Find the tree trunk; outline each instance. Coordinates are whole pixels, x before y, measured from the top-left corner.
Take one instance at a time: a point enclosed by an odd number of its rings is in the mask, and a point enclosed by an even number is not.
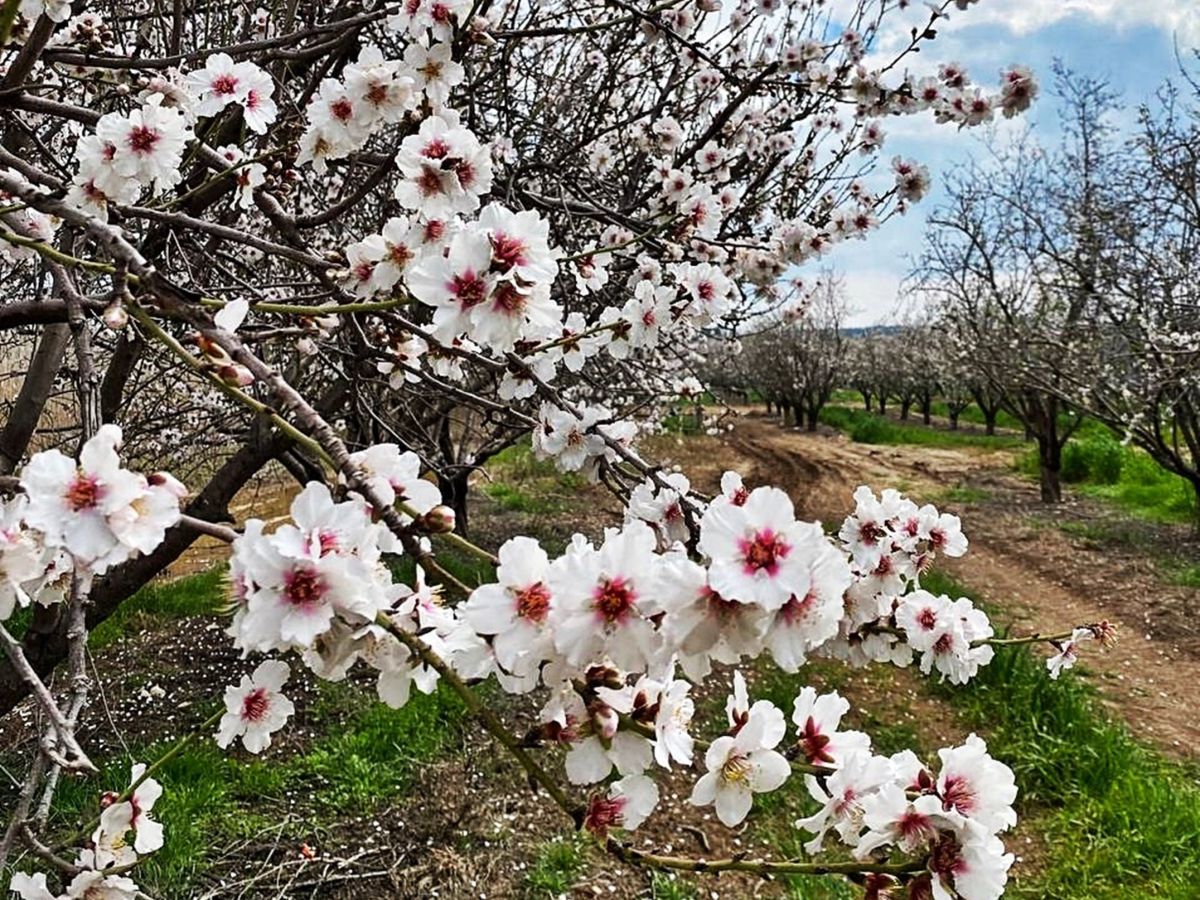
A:
[[[44,407],[52,391],[55,379],[61,367],[70,336],[70,329],[64,322],[47,326],[43,331],[18,394],[12,405],[10,415],[0,434],[0,475],[11,474],[26,452]]]
[[[1061,455],[1062,447],[1056,434],[1052,433],[1048,436],[1038,438],[1040,481],[1041,498],[1042,502],[1050,504],[1061,503],[1062,495],[1060,475],[1061,471]]]
[[[908,399],[901,400],[900,419],[902,421],[907,421],[909,417],[912,401]]]
[[[928,395],[924,395],[921,400],[921,408],[923,424],[929,427],[932,423],[931,417],[932,413],[932,398]]]
[[[1194,499],[1195,505],[1193,511],[1193,532],[1194,536],[1200,538],[1200,477],[1194,477],[1189,480],[1191,480],[1194,493]]]
[[[806,430],[809,432],[816,432],[819,419],[819,407],[809,407],[806,420]]]
[[[880,394],[878,402],[878,412],[881,416],[886,414],[886,399],[887,401],[886,395]]]
[[[456,467],[452,476],[444,477],[438,473],[438,483],[445,505],[449,506],[455,513],[455,532],[465,537],[469,535],[469,515],[468,504],[470,469],[465,467]]]
[[[859,390],[863,399],[864,405],[864,409],[866,412],[870,412],[872,408],[871,401],[871,393],[868,391]]]
[[[782,410],[783,421],[782,423],[784,427],[793,427],[795,424],[795,407],[789,403],[781,404]]]
[[[950,430],[958,430],[959,426],[959,412],[951,409],[948,414]]]
[[[994,408],[981,408],[985,419],[985,433],[988,435],[995,435],[996,431],[996,422],[998,410]]]

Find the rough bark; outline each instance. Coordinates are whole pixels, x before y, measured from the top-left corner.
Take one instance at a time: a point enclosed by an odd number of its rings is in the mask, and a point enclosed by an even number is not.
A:
[[[13,403],[11,413],[0,435],[0,475],[11,474],[24,456],[62,364],[71,335],[68,325],[63,323],[49,325],[43,331],[18,394]]]

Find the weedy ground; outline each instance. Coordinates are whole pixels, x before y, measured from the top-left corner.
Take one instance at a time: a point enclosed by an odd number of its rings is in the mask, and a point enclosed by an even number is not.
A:
[[[166,824],[167,845],[142,868],[140,878],[151,897],[249,897],[738,898],[752,895],[824,900],[859,897],[859,890],[839,879],[796,878],[761,883],[747,877],[682,876],[621,870],[532,793],[518,770],[495,751],[450,692],[416,696],[402,711],[375,703],[370,678],[320,684],[294,666],[295,719],[261,758],[220,751],[206,738],[186,747],[161,773],[165,793],[154,813]],[[823,661],[792,677],[763,662],[749,670],[752,695],[772,699],[786,710],[802,684],[841,691],[855,706],[849,726],[868,731],[880,753],[910,747],[934,763],[937,750],[976,730],[1018,775],[1021,824],[1007,842],[1018,857],[1010,897],[1071,899],[1195,898],[1200,859],[1200,771],[1188,753],[1166,755],[1126,725],[1111,699],[1120,688],[1080,669],[1052,683],[1036,651],[1006,647],[968,688],[944,687],[909,670],[852,670]],[[131,761],[151,759],[219,707],[221,692],[252,665],[237,658],[223,632],[224,583],[216,569],[146,588],[92,635],[93,662],[106,691],[96,698],[85,739],[104,763],[99,777],[63,783],[51,819],[64,839],[94,814],[98,791],[123,787]],[[620,513],[603,492],[534,460],[525,446],[504,453],[480,481],[473,521],[477,538],[492,545],[515,531],[537,535],[556,551],[579,526],[594,537]],[[747,851],[800,856],[804,839],[792,823],[812,809],[801,779],[760,800],[745,829],[732,834],[683,802],[695,773],[681,772],[666,780],[672,800],[661,818],[682,821],[683,829],[652,823],[633,837],[638,844],[698,855]],[[690,473],[701,490],[712,490],[724,466],[765,475],[780,459],[762,456],[740,426],[724,441],[675,432],[654,448]],[[1114,506],[1103,515],[1050,523],[1059,530],[1102,529],[1096,533],[1068,535],[1084,554],[1109,555],[1119,522],[1130,522],[1147,547],[1125,542],[1121,551],[1147,560],[1145,576],[1187,592],[1187,569],[1169,569],[1150,552],[1145,522]],[[956,477],[919,497],[959,508],[968,532],[1014,489],[1008,481]],[[804,515],[820,515],[836,498],[843,510],[849,498],[840,482],[825,503],[819,466],[807,486],[791,486]],[[36,731],[19,718],[0,730],[0,764],[15,776],[18,753]],[[531,724],[529,707],[489,692],[515,733]],[[726,684],[718,677],[696,696],[709,721],[720,716]],[[924,582],[930,590],[970,596],[974,587],[939,569]],[[976,446],[976,433],[961,451],[1006,448],[1005,479],[1020,441],[1008,434]],[[447,566],[469,585],[485,577],[476,565],[451,556]],[[894,479],[927,486],[931,480],[898,470]],[[1003,623],[1009,611],[997,603],[990,612]],[[870,482],[875,471],[842,474]]]

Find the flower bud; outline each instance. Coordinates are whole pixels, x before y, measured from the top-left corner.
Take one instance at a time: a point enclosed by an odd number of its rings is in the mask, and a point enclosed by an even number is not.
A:
[[[421,526],[430,533],[441,534],[453,532],[456,524],[456,515],[453,509],[444,505],[438,505],[421,517]]]
[[[102,317],[104,324],[110,329],[115,331],[123,329],[127,325],[129,317],[127,312],[119,302],[113,302],[103,312]]]
[[[244,366],[237,364],[227,364],[218,367],[218,376],[227,384],[242,387],[252,384],[255,380],[253,374]]]

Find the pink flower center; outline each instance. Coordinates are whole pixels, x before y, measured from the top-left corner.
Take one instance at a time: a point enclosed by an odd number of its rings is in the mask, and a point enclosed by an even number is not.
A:
[[[781,620],[788,625],[792,625],[806,617],[811,609],[815,605],[817,598],[815,591],[811,590],[802,598],[792,595],[778,613]]]
[[[474,183],[476,179],[476,172],[474,167],[470,162],[462,161],[455,165],[454,169],[462,188],[469,189]]]
[[[347,98],[339,98],[330,105],[330,111],[334,118],[342,122],[346,122],[352,119],[354,112],[352,103]]]
[[[505,270],[527,263],[525,254],[526,248],[524,242],[516,238],[500,233],[495,233],[491,238],[493,259]]]
[[[773,576],[778,572],[780,561],[787,556],[791,548],[784,540],[771,529],[767,528],[756,533],[752,539],[741,539],[739,545],[745,573],[751,576],[763,570],[769,575]]]
[[[884,536],[885,530],[875,522],[871,521],[860,522],[859,531],[859,541],[865,545],[871,546],[878,542],[879,539]]]
[[[812,717],[809,716],[800,734],[797,744],[810,764],[830,764],[834,762],[834,757],[829,753],[828,746],[830,742],[830,737],[822,733]]]
[[[249,692],[243,699],[241,718],[248,722],[258,722],[265,716],[270,706],[270,700],[266,688],[258,687]]]
[[[528,298],[510,283],[501,283],[492,295],[492,306],[495,311],[507,314],[518,314],[524,311]]]
[[[128,145],[133,152],[140,155],[146,155],[152,152],[161,137],[160,133],[155,129],[143,125],[132,128],[128,136]]]
[[[215,93],[225,95],[234,95],[237,91],[237,80],[232,74],[221,74],[214,78],[211,83],[211,90]]]
[[[617,623],[625,619],[634,607],[636,595],[626,578],[619,577],[614,579],[604,578],[593,594],[593,608],[606,623]]]
[[[319,605],[326,591],[326,586],[323,579],[316,569],[309,567],[304,567],[289,572],[285,578],[283,597],[290,604],[297,607],[310,607]]]
[[[454,275],[449,285],[451,293],[465,309],[469,309],[484,301],[487,293],[487,286],[485,281],[470,269],[463,273]]]
[[[402,244],[389,245],[389,259],[398,267],[403,268],[413,258],[414,254],[406,245]]]
[[[378,106],[384,103],[388,98],[388,89],[385,84],[378,82],[373,82],[367,92],[366,99],[373,105]]]
[[[896,828],[904,840],[908,842],[923,839],[932,834],[933,829],[928,817],[910,808],[903,813],[896,824]]]
[[[431,220],[425,224],[423,231],[423,239],[426,243],[433,242],[440,240],[444,234],[445,230],[445,222],[438,220]]]
[[[954,809],[964,816],[968,816],[977,808],[977,796],[973,786],[969,780],[957,775],[951,775],[946,778],[944,787],[941,792],[943,803],[943,808],[948,811]]]
[[[967,866],[962,854],[962,847],[956,838],[951,834],[945,833],[933,847],[929,860],[929,867],[931,871],[940,875],[953,875],[964,870]]]
[[[80,472],[74,479],[64,494],[64,498],[68,506],[72,511],[77,512],[93,508],[97,505],[103,493],[103,487],[95,476]]]
[[[423,196],[429,197],[439,194],[443,192],[443,186],[441,176],[437,170],[427,167],[423,167],[420,175],[416,180],[417,186]]]
[[[333,531],[321,531],[318,537],[319,549],[322,557],[335,552],[339,549],[339,538],[337,533]]]
[[[424,157],[431,159],[443,159],[449,152],[449,146],[447,142],[439,138],[435,138],[427,143],[421,152]]]
[[[936,614],[932,608],[924,607],[915,618],[916,623],[925,631],[933,630],[936,625],[937,619]]]
[[[596,835],[601,837],[605,836],[610,828],[620,826],[623,818],[622,813],[627,801],[626,797],[612,797],[598,795],[591,798],[584,820],[584,827]]]
[[[540,581],[518,592],[516,596],[516,613],[518,617],[540,624],[546,619],[549,610],[551,598],[548,588]]]

